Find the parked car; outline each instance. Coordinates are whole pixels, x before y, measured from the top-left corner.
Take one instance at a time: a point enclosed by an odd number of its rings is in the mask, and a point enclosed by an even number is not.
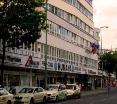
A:
[[[80,98],[81,96],[81,88],[76,84],[66,84],[67,97],[70,98],[71,97]]]
[[[51,84],[47,86],[49,87],[48,88],[46,92],[47,92],[47,100],[49,101],[53,101],[66,100],[67,97],[67,93],[65,88],[66,88],[64,84]]]
[[[66,87],[67,94],[67,98],[72,98],[74,93],[74,86],[71,84],[67,84]]]
[[[22,104],[20,103],[27,104],[32,104],[41,102],[45,103],[46,101],[47,94],[46,93],[44,89],[40,87],[24,87],[26,88],[22,88],[19,93],[14,96],[15,100],[15,104]]]
[[[10,94],[6,89],[2,88],[0,88],[0,104],[13,104],[14,103],[13,94]]]

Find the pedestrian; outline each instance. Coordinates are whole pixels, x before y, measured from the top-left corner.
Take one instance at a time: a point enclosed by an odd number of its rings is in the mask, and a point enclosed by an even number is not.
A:
[[[107,94],[109,95],[111,88],[110,83],[108,81],[107,88]]]

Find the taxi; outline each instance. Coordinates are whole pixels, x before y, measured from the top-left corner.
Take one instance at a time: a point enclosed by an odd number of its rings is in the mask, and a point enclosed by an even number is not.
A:
[[[66,84],[67,97],[70,98],[75,97],[76,98],[80,98],[81,96],[81,90],[80,86],[79,86],[76,84]]]
[[[46,101],[46,97],[47,95],[45,91],[42,87],[24,87],[26,88],[22,88],[19,93],[14,96],[15,100],[15,102],[13,103],[18,104],[32,104],[41,102],[45,103]]]
[[[13,94],[10,94],[6,89],[2,88],[0,88],[0,104],[14,104]]]
[[[49,84],[48,87],[47,92],[46,90],[47,94],[47,100],[50,101],[55,101],[66,100],[67,96],[67,93],[65,89],[66,88],[64,84]]]

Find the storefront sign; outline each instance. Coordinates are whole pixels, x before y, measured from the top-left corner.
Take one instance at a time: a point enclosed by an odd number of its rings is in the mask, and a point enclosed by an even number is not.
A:
[[[21,58],[8,55],[6,55],[5,58],[5,63],[11,63],[9,64],[14,63],[21,63]],[[0,54],[0,59],[2,59],[2,54]]]
[[[102,71],[98,71],[98,75],[101,76],[103,75],[103,72]]]
[[[35,69],[39,68],[39,64],[40,65],[38,61],[34,61],[27,67],[34,68],[34,69],[37,68]]]
[[[95,71],[89,70],[88,69],[88,74],[95,75],[97,74]]]
[[[5,59],[5,64],[10,65],[11,67],[11,65],[15,66],[19,66],[23,63],[21,63],[21,58],[12,56],[6,56]]]

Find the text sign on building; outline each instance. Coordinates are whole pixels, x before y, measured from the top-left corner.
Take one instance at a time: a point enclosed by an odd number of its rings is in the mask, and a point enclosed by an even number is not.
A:
[[[98,74],[96,72],[92,70],[88,70],[88,74],[94,75]]]

